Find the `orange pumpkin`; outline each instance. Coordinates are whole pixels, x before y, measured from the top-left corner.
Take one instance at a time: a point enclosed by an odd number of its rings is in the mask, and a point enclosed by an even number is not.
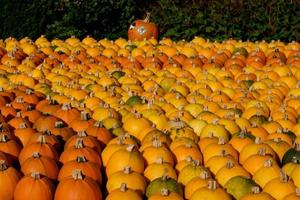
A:
[[[54,186],[48,178],[41,175],[37,172],[32,172],[32,173],[25,176],[19,181],[15,189],[14,194],[14,200],[31,199],[35,200],[40,199],[49,200],[53,199],[54,195],[54,190],[55,190]]]
[[[132,23],[129,28],[128,33],[128,39],[132,41],[137,40],[141,40],[148,39],[152,38],[152,37],[157,39],[158,35],[158,30],[157,26],[153,23],[150,23],[150,13],[147,13],[147,15],[145,19],[143,20],[137,20]]]
[[[74,170],[72,176],[65,179],[60,182],[57,187],[56,190],[54,199],[56,200],[75,199],[81,199],[98,200],[102,200],[102,193],[97,183],[92,179],[86,176],[79,170]]]

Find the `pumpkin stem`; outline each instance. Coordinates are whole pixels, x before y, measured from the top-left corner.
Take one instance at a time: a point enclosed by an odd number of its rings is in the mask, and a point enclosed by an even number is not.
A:
[[[213,190],[217,189],[217,182],[214,180],[209,180],[208,183],[208,189]]]
[[[83,138],[83,137],[87,137],[87,133],[84,131],[80,131],[77,133],[78,137]]]
[[[16,115],[17,118],[20,118],[21,116],[21,112],[17,112]]]
[[[192,162],[193,160],[194,159],[190,156],[186,156],[188,157],[185,157],[185,160],[188,162]]]
[[[90,119],[90,114],[88,112],[84,111],[82,111],[81,114],[81,119],[82,121],[86,121]]]
[[[70,110],[71,109],[71,105],[67,103],[66,103],[62,105],[61,109],[64,111]]]
[[[133,152],[135,148],[135,145],[133,144],[132,144],[128,145],[129,146],[125,149],[129,152]]]
[[[150,18],[151,14],[152,13],[148,12],[147,11],[145,19],[142,21],[149,23],[150,22]]]
[[[87,162],[86,158],[84,158],[86,157],[81,155],[77,157],[76,160],[78,163],[82,163]]]
[[[193,160],[191,161],[193,165],[197,167],[198,166],[200,165],[200,161],[198,160]]]
[[[200,175],[198,176],[202,179],[205,180],[209,178],[210,176],[208,172],[206,171],[202,171]]]
[[[255,140],[255,144],[260,144],[261,142],[261,138],[260,137],[256,137]]]
[[[160,157],[156,159],[155,163],[159,164],[163,164],[163,159],[164,158]]]
[[[16,98],[16,102],[19,103],[24,103],[24,99],[23,96],[20,96]]]
[[[295,142],[294,146],[295,146],[296,151],[300,151],[300,143],[299,142]]]
[[[40,173],[38,172],[32,172],[31,175],[32,178],[36,180],[41,178],[40,175]]]
[[[6,160],[0,160],[0,171],[5,171],[8,167],[5,161]]]
[[[101,121],[97,121],[94,123],[94,127],[101,128],[103,127],[103,123]]]
[[[257,194],[260,193],[260,188],[257,186],[253,186],[251,189],[251,190],[253,194]]]
[[[226,165],[225,165],[227,169],[230,169],[234,167],[234,164],[232,160],[228,160],[226,163]]]
[[[224,145],[225,143],[225,138],[223,137],[219,137],[218,142],[219,145]]]
[[[19,128],[22,129],[23,129],[27,128],[26,123],[23,122],[19,124]]]
[[[170,192],[168,189],[164,188],[163,189],[162,188],[160,192],[162,196],[169,196]]]
[[[295,192],[297,197],[300,197],[300,188],[296,188]]]
[[[37,141],[41,144],[46,144],[46,136],[44,135],[40,135],[39,134],[38,139]]]
[[[258,154],[258,155],[263,156],[267,155],[266,154],[266,149],[262,147],[260,149],[259,147]]]
[[[54,126],[56,127],[54,128],[63,128],[64,126],[64,122],[62,121],[56,121]]]
[[[72,174],[73,179],[76,180],[83,180],[84,178],[84,174],[83,176],[82,170],[78,169],[75,169]]]
[[[288,178],[287,174],[283,171],[280,171],[280,180],[285,183],[288,182]]]
[[[269,159],[264,162],[264,167],[270,167],[274,164],[273,163],[272,159]]]
[[[132,170],[130,166],[126,166],[123,168],[123,172],[126,174],[130,174],[132,171]]]
[[[34,152],[32,155],[33,158],[40,158],[41,156],[39,152]]]
[[[84,146],[83,139],[81,138],[77,138],[76,141],[75,145],[74,145],[76,149],[80,149],[85,147]]]
[[[122,192],[126,192],[128,190],[127,185],[126,183],[121,183],[120,188],[121,193]]]
[[[152,142],[152,146],[156,148],[162,147],[162,142],[158,139],[154,139]]]
[[[0,138],[0,142],[2,143],[6,143],[8,138],[7,135],[1,135]]]

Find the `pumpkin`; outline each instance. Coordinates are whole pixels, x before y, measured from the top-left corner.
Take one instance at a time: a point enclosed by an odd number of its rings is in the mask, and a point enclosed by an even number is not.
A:
[[[161,157],[160,157],[153,163],[147,166],[144,172],[144,176],[150,181],[151,181],[164,175],[165,175],[176,180],[177,180],[177,175],[175,170],[171,164],[167,162],[164,162],[163,158]]]
[[[167,200],[183,200],[183,198],[181,196],[174,192],[172,192],[167,189],[163,188],[163,190],[162,188],[159,194],[156,194],[150,197],[149,200],[158,200],[162,199]]]
[[[74,146],[78,139],[82,140],[83,144],[87,147],[93,148],[93,149],[99,153],[101,153],[101,148],[99,143],[95,137],[87,135],[88,134],[84,131],[80,131],[82,132],[78,132],[77,135],[74,135],[68,139],[66,143],[64,148],[67,149],[73,146]]]
[[[142,198],[140,194],[134,190],[133,189],[129,189],[125,183],[122,183],[119,189],[116,189],[111,192],[111,194],[110,192],[106,198],[106,200],[116,200],[120,199],[129,200],[142,200]]]
[[[253,180],[260,186],[263,188],[268,182],[275,178],[281,177],[280,176],[281,171],[280,169],[271,159],[265,161],[264,166],[263,166],[259,169],[256,172],[253,176]]]
[[[55,160],[51,158],[42,156],[37,152],[32,153],[32,157],[27,159],[22,163],[21,170],[23,173],[23,174],[27,175],[33,173],[33,172],[37,172],[41,175],[48,177],[49,179],[56,180],[59,170],[59,169]]]
[[[207,186],[209,179],[209,174],[207,174],[204,170],[203,173],[201,175],[194,178],[190,180],[187,184],[184,189],[185,198],[188,199],[190,199],[193,193],[200,188],[205,187]]]
[[[2,134],[1,136],[0,134],[0,151],[7,154],[13,160],[17,160],[18,157],[20,153],[21,149],[21,147],[15,140],[9,139],[7,135]]]
[[[70,161],[75,160],[76,160],[78,156],[83,156],[88,160],[92,162],[97,164],[100,168],[102,165],[102,163],[101,158],[98,152],[93,149],[93,148],[85,146],[83,143],[83,142],[82,138],[77,138],[76,143],[71,147],[70,147],[64,151],[63,152],[60,156],[59,161],[63,163],[64,164]]]
[[[105,128],[104,128],[102,123],[100,121],[96,121],[93,125],[94,126],[90,126],[85,130],[87,134],[92,136],[97,137],[97,139],[100,143],[102,147],[106,146],[108,143],[113,137],[111,133]]]
[[[60,170],[57,178],[60,182],[61,181],[66,178],[70,177],[75,169],[80,169],[85,175],[86,176],[92,179],[98,183],[101,184],[102,180],[102,176],[98,166],[97,164],[87,160],[85,157],[80,155],[80,156],[77,157],[76,160],[72,160],[65,163]]]
[[[37,199],[35,200],[42,199],[49,200],[53,199],[55,190],[54,186],[50,180],[46,177],[43,176],[37,172],[33,172],[23,177],[18,183],[15,189],[14,194],[14,199],[16,200],[29,199]]]
[[[27,127],[25,123],[21,123],[17,129],[15,129],[14,133],[16,137],[20,140],[23,146],[27,146],[26,145],[30,139],[32,135],[36,133],[36,132],[33,128],[29,127]]]
[[[0,195],[1,199],[13,199],[14,195],[14,192],[18,182],[21,178],[21,174],[14,168],[13,167],[9,167],[3,160],[0,160]]]
[[[299,143],[295,143],[295,148],[291,148],[283,155],[282,160],[281,162],[283,166],[288,163],[290,162],[294,162],[299,163],[300,161],[300,145]]]
[[[251,177],[249,173],[243,168],[239,165],[235,165],[232,161],[229,160],[224,167],[223,167],[217,172],[215,176],[217,180],[220,184],[220,185],[225,186],[228,181],[232,178],[236,176],[241,176],[249,178]]]
[[[153,140],[152,144],[153,145],[144,149],[143,150],[142,154],[145,160],[147,165],[154,163],[159,158],[161,158],[166,162],[172,165],[172,166],[174,165],[174,161],[173,156],[170,150],[163,145],[159,140]]]
[[[275,178],[271,180],[263,187],[263,191],[269,194],[276,199],[284,199],[284,197],[289,195],[295,192],[296,188],[296,187],[292,181],[288,179],[287,175],[283,173],[281,173],[281,176],[277,178]]]
[[[126,184],[128,188],[138,191],[140,194],[144,194],[146,190],[146,182],[143,176],[140,174],[131,170],[131,167],[124,167],[124,169],[120,171],[113,173],[108,179],[106,186],[107,190],[109,193],[116,189],[120,188],[120,186],[124,183]]]
[[[204,187],[200,188],[193,193],[190,199],[191,200],[204,200],[208,199],[213,200],[221,200],[219,199],[226,200],[230,200],[232,199],[231,196],[226,193],[222,188],[218,187],[216,181],[209,181],[207,187]]]
[[[65,179],[60,182],[59,183],[56,189],[54,197],[55,200],[72,199],[77,200],[81,199],[100,200],[102,199],[102,193],[97,183],[92,179],[88,177],[84,176],[84,174],[79,170],[74,170],[72,176]]]
[[[252,193],[244,195],[240,200],[254,200],[252,199],[259,200],[275,200],[272,196],[265,192],[260,192],[260,188],[258,186],[254,186],[252,189]]]
[[[130,166],[132,170],[139,173],[143,173],[144,171],[145,163],[144,165],[144,160],[141,154],[139,153],[134,145],[128,145],[126,149],[121,149],[112,154],[109,160],[108,161],[106,168],[106,174],[109,178],[113,173],[124,169],[124,167],[129,166]]]
[[[38,153],[39,155],[51,158],[55,160],[58,160],[58,156],[57,152],[52,145],[51,145],[47,143],[46,142],[45,136],[41,135],[38,140],[38,141],[32,143],[28,145],[24,148],[21,151],[19,155],[19,161],[21,165],[29,158],[32,157],[33,153]]]
[[[209,171],[205,167],[200,165],[199,161],[192,161],[192,162],[183,168],[179,173],[178,178],[178,182],[184,185],[184,186],[191,180],[195,177],[196,177],[202,174],[203,172],[204,171],[210,174]]]
[[[136,40],[140,40],[149,39],[152,37],[156,38],[157,40],[158,34],[158,29],[156,25],[152,23],[150,23],[150,13],[147,13],[147,15],[145,19],[143,20],[137,20],[132,23],[129,28],[128,33],[128,39],[133,41]]]
[[[177,193],[178,194],[181,196],[183,195],[183,191],[181,187],[177,182],[177,181],[167,176],[164,176],[157,178],[150,182],[147,188],[146,192],[146,196],[149,198],[154,195],[159,194],[163,188],[166,189],[168,189],[168,191]]]
[[[228,180],[224,186],[224,187],[228,193],[232,195],[235,199],[240,199],[244,196],[248,194],[252,193],[252,188],[258,185],[251,179],[247,177],[239,176],[235,176]]]

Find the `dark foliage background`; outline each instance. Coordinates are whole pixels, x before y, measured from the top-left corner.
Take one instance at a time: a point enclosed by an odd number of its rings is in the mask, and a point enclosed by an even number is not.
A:
[[[127,37],[127,29],[130,23],[136,19],[143,18],[146,11],[151,11],[152,21],[159,23],[160,37],[170,37],[177,40],[182,39],[191,39],[196,35],[215,40],[222,40],[228,38],[233,38],[247,40],[275,40],[279,39],[285,41],[300,40],[300,0],[0,0],[0,38],[5,38],[11,36],[20,38],[27,36],[32,38],[36,38],[43,33],[50,38],[66,38],[72,35],[79,37],[83,37],[89,35],[99,39],[105,37],[112,39],[120,37]]]

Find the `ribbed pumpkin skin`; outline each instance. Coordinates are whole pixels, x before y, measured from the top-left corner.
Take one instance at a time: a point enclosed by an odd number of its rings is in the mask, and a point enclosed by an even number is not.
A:
[[[45,200],[52,200],[54,196],[55,187],[49,179],[45,177],[41,177],[37,178],[32,177],[32,173],[28,175],[23,177],[18,183],[15,190],[14,195],[14,199],[17,200],[29,199],[36,200],[42,199]]]
[[[17,170],[12,167],[8,167],[7,169],[4,169],[0,171],[0,199],[9,200],[9,199],[13,199],[15,189],[19,180],[20,180],[21,176],[21,175]]]
[[[61,181],[58,185],[55,192],[54,200],[64,200],[68,199],[77,200],[85,199],[94,200],[102,200],[102,193],[98,185],[95,181],[88,177],[83,177],[82,173],[80,178],[76,177],[72,177],[72,176]]]

